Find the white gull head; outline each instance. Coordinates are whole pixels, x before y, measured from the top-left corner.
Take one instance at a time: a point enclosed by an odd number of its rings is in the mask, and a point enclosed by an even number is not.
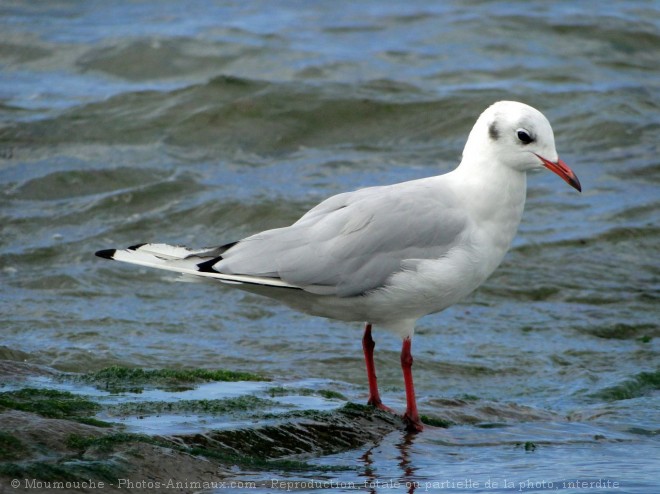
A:
[[[469,166],[505,166],[521,172],[536,170],[544,167],[550,169],[578,191],[582,189],[576,176],[559,157],[555,148],[554,134],[551,125],[543,114],[531,106],[513,101],[499,101],[488,108],[481,114],[469,135],[463,154],[463,163]]]

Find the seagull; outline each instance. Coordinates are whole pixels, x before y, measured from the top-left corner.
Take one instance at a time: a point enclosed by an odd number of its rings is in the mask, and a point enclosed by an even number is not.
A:
[[[413,360],[411,346],[416,320],[423,316],[441,311],[463,299],[483,283],[495,270],[510,247],[522,217],[526,195],[526,172],[547,168],[580,192],[582,187],[576,175],[558,156],[550,123],[540,111],[520,102],[500,101],[491,105],[479,116],[468,137],[459,166],[446,174],[389,185],[369,187],[333,196],[318,204],[290,226],[267,230],[237,241],[216,247],[196,249],[159,243],[138,244],[124,249],[108,249],[95,252],[100,257],[214,280],[278,300],[292,308],[316,316],[365,324],[362,342],[369,387],[368,405],[392,412],[381,400],[375,371],[372,326],[378,326],[400,335],[402,342],[400,358],[405,387],[406,409],[402,417],[407,431],[418,432],[423,429],[416,402],[412,371]]]

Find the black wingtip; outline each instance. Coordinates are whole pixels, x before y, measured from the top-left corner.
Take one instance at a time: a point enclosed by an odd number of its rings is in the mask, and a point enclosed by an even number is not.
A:
[[[215,270],[214,271],[213,266],[223,258],[219,256],[211,259],[207,261],[197,264],[198,271],[203,272],[216,273],[219,272]]]
[[[95,253],[96,256],[103,258],[112,260],[113,258],[114,260],[114,254],[116,253],[116,249],[107,249],[103,250],[100,250],[96,252]]]

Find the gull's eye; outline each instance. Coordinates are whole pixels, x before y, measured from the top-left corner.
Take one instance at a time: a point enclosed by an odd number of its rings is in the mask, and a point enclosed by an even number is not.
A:
[[[528,144],[534,141],[534,139],[528,131],[524,129],[519,129],[516,131],[518,139],[524,144]]]

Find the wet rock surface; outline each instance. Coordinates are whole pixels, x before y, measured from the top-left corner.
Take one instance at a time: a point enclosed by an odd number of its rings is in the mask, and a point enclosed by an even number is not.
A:
[[[5,376],[21,376],[0,393],[0,485],[8,486],[12,480],[21,479],[20,488],[29,488],[30,492],[51,492],[55,482],[65,483],[78,492],[94,491],[90,482],[104,483],[104,488],[130,491],[144,488],[143,483],[127,479],[148,479],[154,485],[163,485],[172,478],[202,479],[209,483],[221,481],[237,469],[254,471],[325,471],[327,467],[313,465],[314,458],[361,447],[403,427],[400,418],[369,407],[350,403],[329,411],[301,410],[279,414],[265,414],[261,412],[247,425],[226,424],[223,430],[210,429],[188,434],[148,434],[132,432],[122,423],[96,419],[105,407],[97,397],[83,396],[51,388],[25,387],[29,376],[54,378],[48,386],[57,386],[57,382],[79,377],[13,362],[1,362],[0,367]],[[245,415],[252,411],[244,407],[238,411]],[[169,407],[161,406],[155,413],[163,413]],[[186,399],[186,409],[191,407]]]

